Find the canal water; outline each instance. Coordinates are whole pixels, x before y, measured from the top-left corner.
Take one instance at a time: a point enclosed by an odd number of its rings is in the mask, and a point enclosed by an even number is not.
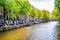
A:
[[[3,32],[0,32],[0,40],[60,40],[59,37],[60,39],[60,23],[58,27],[58,22],[56,21],[49,21],[51,22],[42,23],[31,26],[21,28],[7,31]]]
[[[56,22],[52,21],[54,22],[49,22],[42,24],[44,23],[37,25],[33,26],[35,27],[32,33],[28,38],[27,40],[56,40],[57,30],[56,32],[56,27],[58,22]]]
[[[60,23],[58,23],[57,28],[57,35],[56,39],[59,40],[60,40]]]

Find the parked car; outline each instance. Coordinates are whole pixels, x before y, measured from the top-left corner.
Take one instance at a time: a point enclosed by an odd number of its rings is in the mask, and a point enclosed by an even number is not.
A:
[[[39,23],[38,19],[34,19],[34,24],[38,24]]]
[[[41,19],[37,20],[40,22],[43,22],[43,20]]]
[[[1,28],[4,24],[4,21],[2,20],[4,20],[2,15],[0,15],[0,26]]]
[[[19,24],[18,20],[14,20],[14,24],[17,25]]]
[[[44,22],[48,22],[48,19],[43,19]]]
[[[20,23],[18,24],[24,24],[25,22],[25,20],[21,19],[20,18],[18,22]]]
[[[14,21],[13,20],[9,20],[9,25],[14,25]]]
[[[0,20],[0,26],[1,28],[4,24],[3,20]]]

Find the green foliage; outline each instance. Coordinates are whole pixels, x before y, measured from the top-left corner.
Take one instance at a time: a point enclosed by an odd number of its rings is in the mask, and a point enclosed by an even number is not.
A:
[[[60,15],[57,10],[53,10],[52,15],[53,18],[60,18]]]
[[[50,12],[46,10],[42,10],[42,17],[45,18],[49,19],[50,17]]]
[[[55,0],[55,5],[60,12],[60,0]]]
[[[55,15],[55,18],[60,18],[60,0],[55,0],[55,9],[53,11],[53,15]],[[56,11],[55,12],[55,10],[56,10]]]
[[[57,13],[57,8],[54,8],[53,12],[52,10],[52,16],[53,18],[57,18],[58,14]]]
[[[32,6],[29,4],[28,0],[0,0],[0,6],[4,8],[5,8],[5,12],[7,13],[6,16],[8,16],[10,18],[17,18],[17,15],[19,18],[20,15],[27,16],[25,15],[30,15],[31,17],[35,17],[40,18],[41,17],[45,18],[49,18],[49,12],[46,12],[44,9],[41,13],[41,10],[36,9]],[[43,15],[43,16],[42,17],[42,15]]]
[[[41,14],[41,10],[36,9],[35,11],[36,15],[36,18],[40,18],[42,13]]]
[[[15,13],[11,12],[10,12],[7,14],[5,15],[8,16],[10,18],[16,18],[16,17]]]
[[[29,15],[34,18],[36,16],[35,11],[37,9],[32,8],[34,7],[29,5],[28,12]]]

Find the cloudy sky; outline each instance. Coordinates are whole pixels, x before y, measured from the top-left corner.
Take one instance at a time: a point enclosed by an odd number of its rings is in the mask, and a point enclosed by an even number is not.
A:
[[[39,9],[42,10],[44,9],[50,11],[51,13],[54,8],[54,0],[29,0],[30,4],[34,6],[34,7]]]

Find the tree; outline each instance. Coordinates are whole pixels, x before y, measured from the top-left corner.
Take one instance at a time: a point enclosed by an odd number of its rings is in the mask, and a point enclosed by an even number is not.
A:
[[[56,7],[55,7],[53,11],[52,12],[52,17],[55,18],[60,18],[60,15]]]
[[[36,18],[40,18],[41,16],[41,10],[36,9],[35,11],[36,15]]]
[[[17,0],[0,0],[0,6],[4,7],[3,8],[4,14],[3,12],[4,16],[4,25],[5,23],[5,17],[8,16],[10,18],[16,18],[16,17],[20,10],[21,6],[18,2],[19,1],[20,3],[20,0],[15,1]]]
[[[57,18],[60,18],[60,0],[55,0],[55,7],[57,11],[57,15],[56,13]]]
[[[42,10],[42,18],[47,19],[51,18],[50,17],[50,12],[46,10]]]
[[[3,8],[4,13],[3,11],[4,15],[3,13],[4,16],[4,26],[5,24],[5,11],[6,11],[5,7],[4,2],[7,2],[4,0],[0,0],[0,7],[4,7]]]
[[[4,16],[4,24],[5,22],[5,17],[9,16],[7,17],[10,18],[14,19],[20,16],[21,15],[25,16],[25,18],[27,18],[26,15],[31,15],[29,16],[34,17],[35,16],[34,7],[29,4],[28,0],[0,0],[0,6],[4,8],[3,9],[4,13],[3,12]]]
[[[56,6],[58,11],[60,11],[60,0],[55,0],[55,6]]]

